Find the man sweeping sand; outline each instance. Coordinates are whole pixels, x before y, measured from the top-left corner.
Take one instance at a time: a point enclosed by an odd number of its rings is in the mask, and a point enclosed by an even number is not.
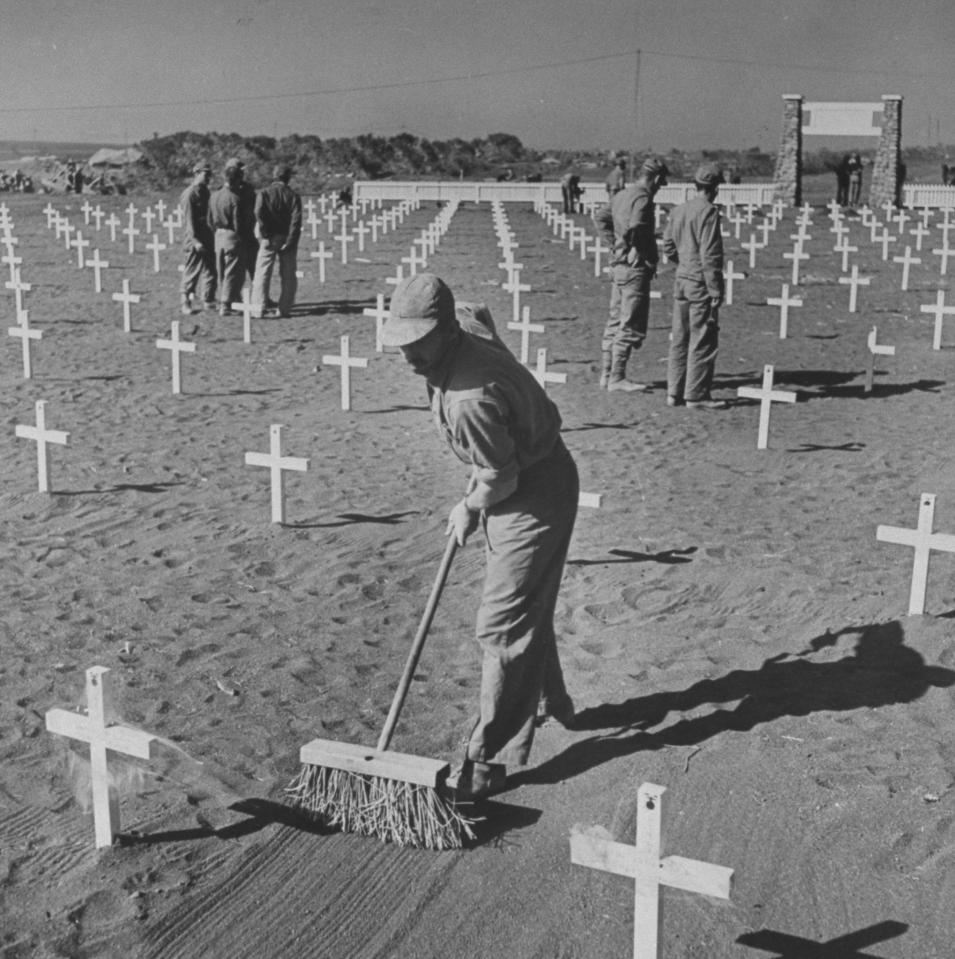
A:
[[[554,635],[554,610],[577,509],[579,486],[576,465],[560,438],[560,413],[530,372],[516,360],[481,317],[485,311],[477,310],[459,324],[452,291],[433,274],[420,274],[399,284],[391,301],[391,315],[381,331],[384,344],[398,346],[414,372],[425,377],[435,423],[453,452],[472,469],[465,497],[450,510],[447,532],[462,546],[481,521],[485,530],[487,572],[477,619],[477,638],[483,652],[480,712],[469,738],[465,759],[453,779],[458,800],[467,801],[491,795],[505,787],[505,763],[525,764],[531,747],[539,702],[550,715],[567,724],[573,719],[573,706],[565,688]]]

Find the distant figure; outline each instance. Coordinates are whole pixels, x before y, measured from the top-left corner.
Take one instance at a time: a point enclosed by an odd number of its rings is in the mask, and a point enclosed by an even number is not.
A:
[[[618,158],[615,163],[614,169],[610,172],[605,181],[605,186],[609,199],[626,187],[626,170],[627,164],[625,158]]]
[[[539,172],[527,174],[525,178],[526,182],[533,183],[537,183],[542,182],[542,174]]]
[[[181,312],[186,315],[194,315],[199,310],[192,300],[200,289],[203,307],[207,310],[215,311],[217,284],[215,242],[208,218],[210,193],[209,186],[212,170],[209,162],[199,161],[193,167],[194,177],[192,183],[182,192],[179,203],[183,217],[183,244],[186,257],[180,289],[181,295]]]
[[[849,184],[850,166],[851,158],[850,154],[845,154],[836,169],[837,188],[836,197],[836,203],[841,206],[848,205],[849,193]]]
[[[950,185],[951,180],[950,180],[953,170],[949,163],[950,158],[946,155],[941,165],[942,185]]]
[[[258,192],[255,204],[256,235],[259,242],[252,291],[252,314],[257,317],[275,314],[268,306],[269,289],[274,266],[278,259],[281,290],[276,311],[282,318],[290,315],[297,289],[296,266],[297,249],[302,227],[302,205],[300,195],[288,185],[293,172],[290,166],[280,165],[275,168],[271,184]]]
[[[67,165],[67,173],[66,178],[67,188],[67,192],[82,193],[84,179],[82,171],[77,168],[75,161],[69,159]]]
[[[211,196],[209,201],[208,222],[214,236],[219,298],[219,315],[224,316],[236,315],[230,304],[240,299],[246,270],[246,259],[249,246],[244,235],[247,215],[254,224],[254,198],[252,210],[245,212],[244,165],[240,160],[234,158],[227,161],[224,168],[224,185]],[[254,241],[253,229],[250,225],[246,228]]]
[[[684,404],[691,409],[725,409],[727,404],[711,397],[719,335],[718,312],[724,295],[723,266],[723,249],[719,208],[714,203],[723,176],[716,163],[705,163],[698,168],[694,177],[696,196],[672,211],[664,233],[663,250],[668,259],[676,264],[672,332],[669,350],[667,380],[667,405],[672,407]]]
[[[582,194],[583,190],[580,186],[580,178],[578,174],[567,173],[560,179],[563,201],[563,213],[570,214],[576,212],[578,199]]]
[[[503,172],[498,174],[496,178],[498,182],[505,182],[513,180],[513,172],[511,168],[506,168]]]
[[[854,207],[858,205],[860,200],[862,183],[863,169],[863,164],[859,153],[854,153],[850,158],[848,166],[849,188],[849,205]]]

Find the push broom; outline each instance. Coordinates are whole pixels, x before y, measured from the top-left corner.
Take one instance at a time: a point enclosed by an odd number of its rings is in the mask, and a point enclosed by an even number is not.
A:
[[[376,748],[316,738],[300,748],[301,773],[286,789],[291,804],[319,823],[349,832],[376,837],[401,845],[438,849],[461,848],[465,837],[474,838],[471,823],[441,791],[449,772],[448,763],[392,751],[388,749],[456,550],[456,539],[451,535],[448,542],[420,624]]]

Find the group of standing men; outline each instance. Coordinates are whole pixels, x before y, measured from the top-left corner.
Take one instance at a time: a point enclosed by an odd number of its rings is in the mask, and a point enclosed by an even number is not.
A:
[[[693,176],[697,195],[672,211],[662,238],[667,259],[676,264],[673,317],[667,376],[667,405],[710,410],[726,409],[727,404],[710,396],[718,347],[719,309],[724,295],[722,234],[719,211],[714,201],[723,177],[718,165],[704,162]],[[609,202],[595,210],[594,223],[611,251],[611,296],[608,320],[603,332],[600,385],[612,392],[645,391],[648,385],[626,379],[626,366],[633,352],[640,349],[647,335],[651,284],[659,264],[654,196],[667,183],[668,169],[662,161],[652,156],[644,161],[634,184],[612,192],[608,181]]]
[[[271,183],[257,192],[245,179],[245,167],[241,160],[229,159],[224,167],[224,183],[218,191],[209,192],[212,170],[210,163],[200,162],[193,167],[194,179],[180,197],[183,214],[185,263],[180,291],[182,313],[193,316],[201,306],[222,316],[235,315],[233,304],[240,300],[246,275],[251,282],[251,312],[254,317],[289,316],[297,293],[296,260],[302,225],[302,199],[289,185],[293,170],[287,165],[275,166]],[[277,263],[281,290],[277,303],[269,298],[271,279]]]

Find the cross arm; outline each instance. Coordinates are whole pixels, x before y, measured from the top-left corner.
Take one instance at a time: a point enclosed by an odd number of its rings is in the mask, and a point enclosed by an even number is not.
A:
[[[107,749],[131,757],[148,760],[156,758],[155,748],[156,738],[150,734],[132,728],[119,725],[105,727],[104,740]],[[46,727],[49,732],[85,742],[90,742],[89,719],[84,715],[60,708],[54,708],[45,713]]]

